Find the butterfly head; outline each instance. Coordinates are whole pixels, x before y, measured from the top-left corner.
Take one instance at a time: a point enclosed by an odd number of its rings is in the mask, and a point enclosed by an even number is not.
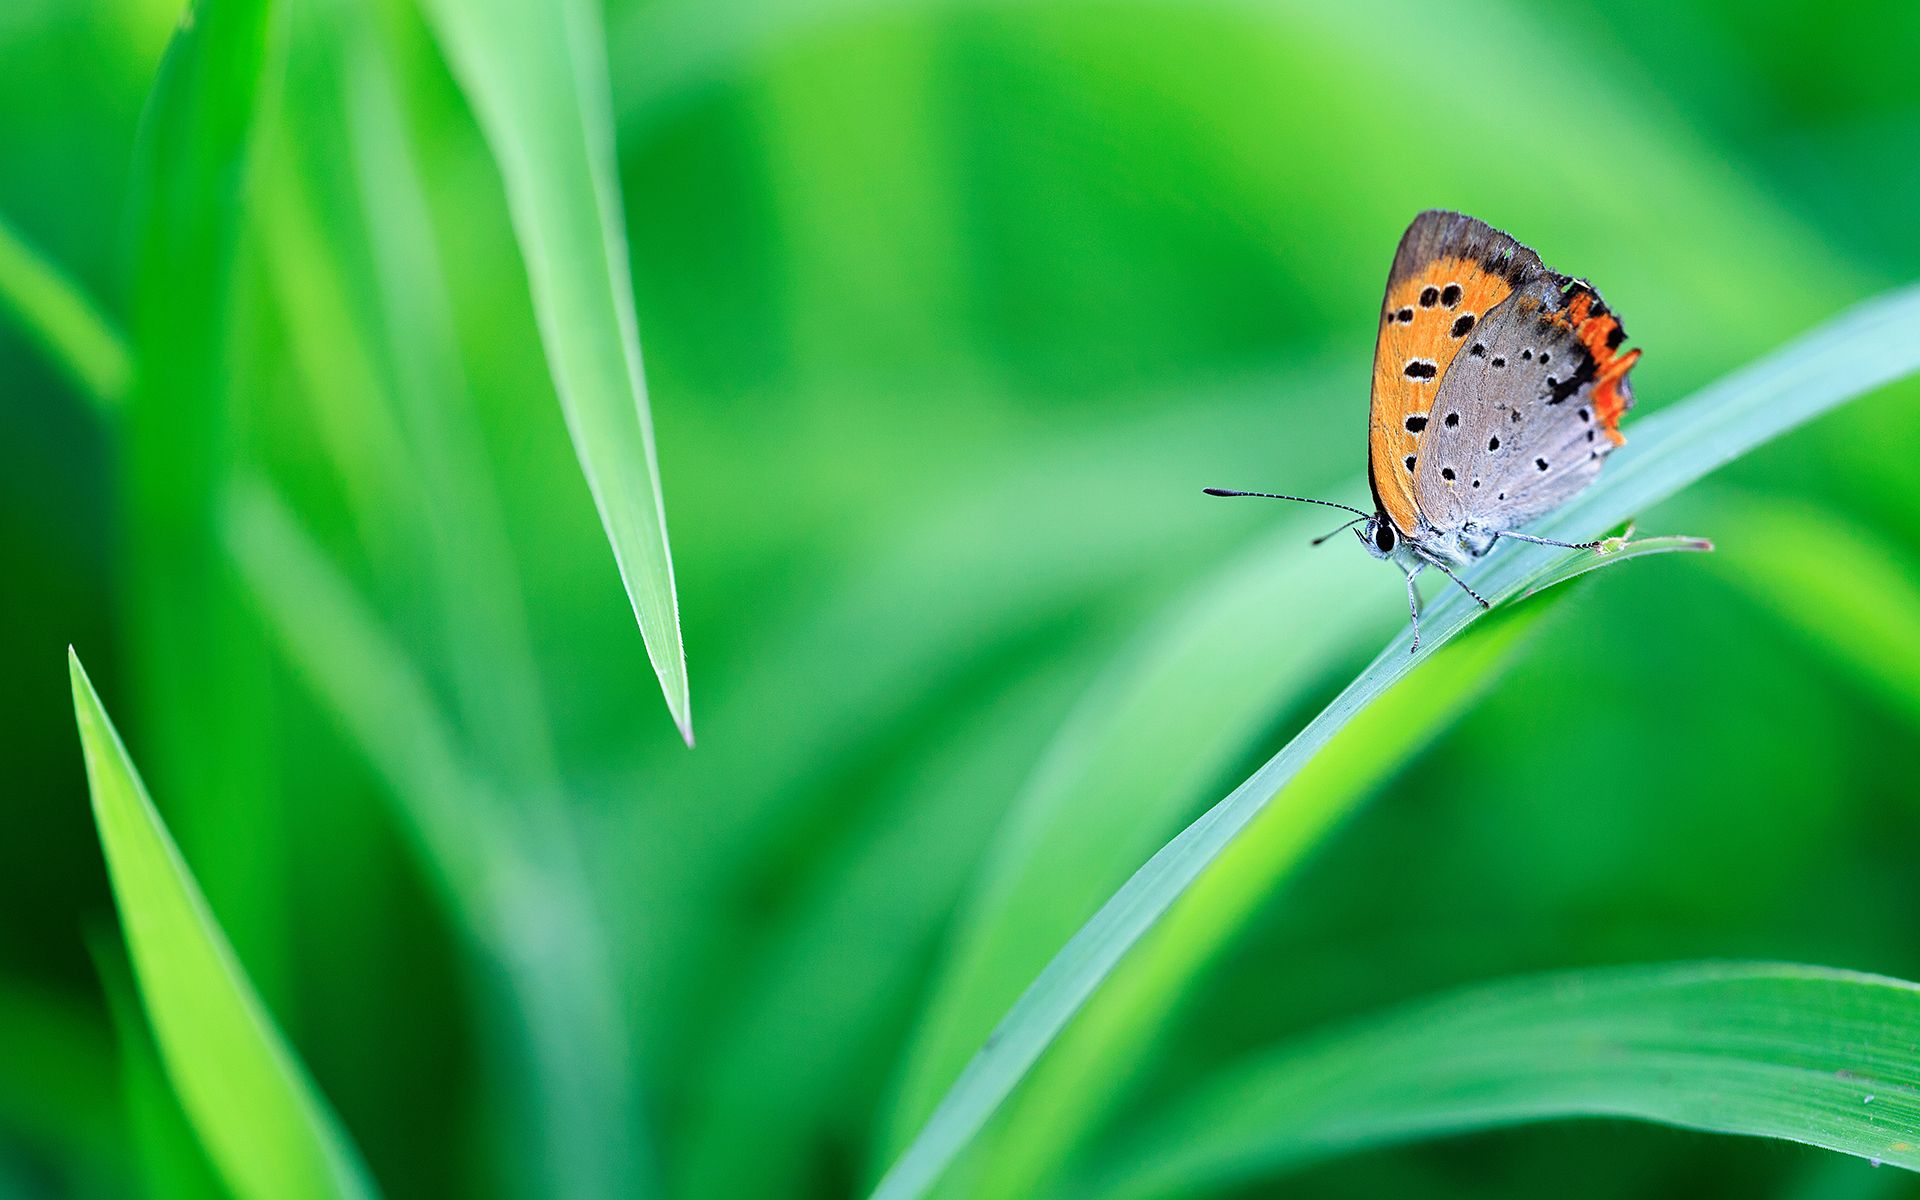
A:
[[[1367,518],[1354,532],[1367,551],[1376,558],[1390,559],[1400,550],[1403,540],[1391,519],[1384,512],[1377,512]]]

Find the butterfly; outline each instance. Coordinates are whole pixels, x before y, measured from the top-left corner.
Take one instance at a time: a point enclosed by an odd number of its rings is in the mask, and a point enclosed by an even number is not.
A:
[[[1597,549],[1601,542],[1568,543],[1522,533],[1519,528],[1565,503],[1595,480],[1607,456],[1624,443],[1618,423],[1633,401],[1627,375],[1641,351],[1622,349],[1626,330],[1591,283],[1549,270],[1533,250],[1476,218],[1434,209],[1417,215],[1400,241],[1390,272],[1381,311],[1371,390],[1368,461],[1374,512],[1326,500],[1208,487],[1208,494],[1295,500],[1345,509],[1357,517],[1315,544],[1352,527],[1371,555],[1394,562],[1405,573],[1415,649],[1419,643],[1420,601],[1414,578],[1429,565],[1447,575],[1485,608],[1489,604],[1454,572],[1490,552],[1501,538],[1579,549]]]

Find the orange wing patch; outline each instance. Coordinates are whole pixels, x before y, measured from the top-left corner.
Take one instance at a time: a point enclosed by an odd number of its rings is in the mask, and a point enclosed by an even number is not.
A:
[[[1624,445],[1625,439],[1618,429],[1620,417],[1632,406],[1632,394],[1625,377],[1642,353],[1636,348],[1621,355],[1618,348],[1626,336],[1621,324],[1594,292],[1583,286],[1572,298],[1565,312],[1565,318],[1594,359],[1596,371],[1592,394],[1593,410],[1607,435],[1616,446]]]
[[[1374,367],[1369,440],[1371,481],[1378,501],[1402,533],[1415,530],[1418,512],[1413,489],[1418,433],[1423,430],[1439,385],[1454,357],[1472,342],[1472,330],[1514,290],[1508,278],[1478,257],[1444,256],[1415,269],[1408,277],[1390,281],[1383,309]]]

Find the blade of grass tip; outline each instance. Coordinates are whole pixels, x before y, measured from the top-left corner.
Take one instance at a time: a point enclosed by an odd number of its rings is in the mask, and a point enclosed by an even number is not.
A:
[[[617,175],[605,51],[598,5],[589,0],[529,4],[514,0],[428,0],[425,8],[498,164],[528,274],[542,339],[572,440],[673,718],[690,746],[693,739],[684,652],[639,341]]]
[[[1455,722],[1503,673],[1545,610],[1536,606],[1512,613],[1388,691],[1330,740],[1288,787],[1288,803],[1268,807],[1169,911],[1162,923],[1120,967],[1034,1072],[984,1159],[984,1193],[1057,1195],[1060,1175],[1086,1139],[1126,1099],[1126,1085],[1151,1058],[1156,1035],[1205,969],[1316,844]]]
[[[640,1101],[632,1081],[630,1043],[600,921],[584,888],[575,847],[544,806],[520,814],[506,809],[477,773],[417,669],[272,492],[258,481],[242,481],[229,498],[225,528],[227,546],[290,658],[379,774],[424,864],[441,887],[483,970],[479,982],[497,1035],[488,1039],[519,1134],[538,1139],[534,1155],[514,1164],[519,1194],[588,1197],[639,1197],[653,1190]]]
[[[227,1187],[248,1200],[285,1200],[369,1197],[375,1193],[351,1144],[257,998],[157,813],[75,653],[69,652],[75,707],[96,820],[136,979],[171,1082]]]
[[[55,264],[26,242],[4,218],[0,218],[0,308],[4,308],[99,412],[111,412],[123,402],[132,373],[131,355],[124,336],[104,315],[82,288]]]
[[[1420,652],[1409,654],[1410,635],[1403,630],[1358,678],[1263,767],[1154,855],[1063,948],[1009,1012],[875,1191],[886,1200],[923,1195],[1130,948],[1343,724],[1477,618],[1482,610],[1453,588],[1428,608]],[[1865,303],[1779,350],[1640,423],[1633,440],[1598,482],[1535,529],[1544,536],[1577,541],[1612,528],[1757,446],[1833,407],[1920,369],[1920,340],[1907,336],[1920,322],[1920,287],[1909,286]],[[1574,559],[1592,554],[1524,544],[1485,558],[1463,577],[1496,602],[1522,594]]]
[[[1231,1069],[1174,1104],[1167,1115],[1118,1145],[1089,1193],[1116,1200],[1191,1194],[1357,1150],[1524,1122],[1585,1117],[1633,1118],[1710,1132],[1786,1139],[1914,1171],[1920,1162],[1920,987],[1899,980],[1816,967],[1768,964],[1684,964],[1563,973],[1475,987],[1316,1037]]]
[[[1913,723],[1920,724],[1920,589],[1914,582],[1916,565],[1909,553],[1874,536],[1868,527],[1797,499],[1791,503],[1759,496],[1742,496],[1713,507],[1717,533],[1732,552],[1718,556],[1714,567],[1723,578],[1820,652],[1823,661],[1836,664]]]

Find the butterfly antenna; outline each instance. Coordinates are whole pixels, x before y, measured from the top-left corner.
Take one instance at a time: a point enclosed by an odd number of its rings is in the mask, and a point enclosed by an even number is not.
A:
[[[1341,509],[1355,514],[1363,520],[1374,514],[1340,503],[1299,496],[1262,492],[1246,491],[1209,487],[1204,489],[1205,494],[1227,497],[1251,497],[1268,498],[1308,503]]]
[[[1313,539],[1311,545],[1318,546],[1355,525],[1367,519],[1366,517],[1355,517],[1329,533]]]

